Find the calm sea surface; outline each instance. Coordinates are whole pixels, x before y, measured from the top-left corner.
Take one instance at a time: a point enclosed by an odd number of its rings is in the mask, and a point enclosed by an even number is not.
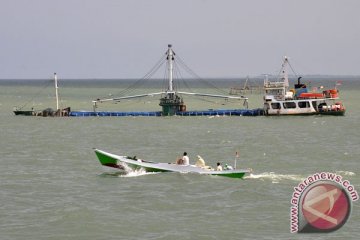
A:
[[[0,202],[0,239],[12,240],[17,239],[37,240],[46,239],[242,239],[360,239],[360,208],[359,201],[353,203],[352,213],[347,223],[338,231],[328,234],[290,234],[290,201],[294,188],[307,176],[324,171],[340,174],[360,191],[360,78],[344,80],[339,92],[347,109],[346,116],[256,117],[115,117],[51,118],[14,116],[12,107],[26,104],[25,108],[43,109],[47,107],[55,107],[52,89],[42,91],[42,81],[0,81]],[[190,161],[195,162],[196,155],[201,155],[210,166],[219,161],[233,165],[236,151],[240,151],[238,166],[253,169],[253,173],[243,180],[175,173],[150,174],[138,173],[122,175],[101,166],[92,149],[97,148],[118,154],[135,155],[141,158],[163,162],[172,162],[186,150],[190,156]],[[113,96],[125,89],[129,81],[64,81],[60,82],[61,103],[63,107],[70,106],[75,110],[92,110],[91,100],[106,96]],[[158,97],[136,101],[101,105],[99,110],[159,110]],[[185,98],[188,109],[227,108],[243,108],[241,103],[203,100]],[[235,80],[213,80],[213,84],[227,91],[236,84]],[[249,108],[261,107],[262,94],[249,94]],[[194,86],[195,91],[207,92],[207,87]],[[324,84],[334,84],[335,80],[331,79]],[[142,86],[142,91],[146,93],[146,87]],[[154,87],[150,91],[160,91]]]

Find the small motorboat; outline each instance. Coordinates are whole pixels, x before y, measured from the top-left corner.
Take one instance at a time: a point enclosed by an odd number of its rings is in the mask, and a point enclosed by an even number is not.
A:
[[[228,177],[233,178],[243,178],[245,174],[250,173],[252,169],[241,169],[227,170],[217,171],[207,166],[202,167],[195,165],[181,165],[174,163],[164,163],[148,161],[135,158],[137,157],[121,156],[117,155],[103,151],[104,150],[95,149],[95,152],[101,164],[104,166],[115,168],[125,171],[131,171],[143,169],[147,172],[169,172],[190,173],[194,173],[206,175],[211,175]]]

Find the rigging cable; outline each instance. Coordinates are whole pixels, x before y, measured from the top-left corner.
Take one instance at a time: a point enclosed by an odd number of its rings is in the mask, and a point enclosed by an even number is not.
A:
[[[186,81],[185,82],[185,78],[183,78],[183,77],[179,68],[180,68],[177,63],[175,63],[176,69],[176,75],[177,73],[180,77],[178,78],[182,80],[181,81],[187,89],[191,92],[193,92],[193,91]]]
[[[226,94],[227,95],[228,93],[222,89],[207,81],[202,78],[194,72],[191,68],[187,66],[183,60],[178,56],[179,62],[184,69],[186,71],[191,75],[200,81],[204,83],[208,86],[216,90],[220,93],[222,94]]]
[[[116,94],[121,96],[125,94],[126,93],[131,93],[138,89],[141,86],[155,74],[158,70],[164,63],[165,57],[163,56],[154,66],[144,77],[140,79],[136,82],[127,88],[122,91],[118,94]]]
[[[293,68],[289,61],[288,60],[288,64],[295,75],[295,76],[297,79],[298,75]]]
[[[140,79],[139,79],[135,82],[126,88],[114,95],[118,96],[122,96],[126,94],[124,93],[131,93],[141,86],[154,75],[163,64],[164,64],[165,56],[163,55],[151,69]]]
[[[54,81],[52,80],[46,80],[45,83],[47,83],[44,87],[39,90],[31,99],[19,108],[19,110],[23,109],[25,107],[31,102],[45,89]]]
[[[179,64],[175,63],[176,68],[175,69],[175,74],[180,77],[179,78],[184,85],[185,88],[191,92],[195,92],[189,85],[185,79],[182,75],[178,65]],[[187,97],[188,97],[202,101],[217,104],[219,104],[224,105],[218,101],[214,100],[210,100],[210,98],[209,97],[201,96],[195,96],[197,95],[192,96],[188,95]],[[229,99],[225,99],[226,103],[230,102]]]
[[[287,63],[292,71],[296,78],[298,78],[298,75],[295,71],[290,63],[289,59],[288,61],[287,59]],[[281,75],[281,73],[285,66],[283,66],[280,70],[277,76],[277,80],[279,80]]]

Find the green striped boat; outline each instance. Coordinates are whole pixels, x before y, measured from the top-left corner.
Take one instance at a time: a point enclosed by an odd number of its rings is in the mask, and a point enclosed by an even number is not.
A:
[[[212,175],[228,177],[233,178],[243,178],[245,174],[250,173],[252,169],[243,169],[229,170],[217,171],[210,169],[201,168],[194,165],[180,165],[173,163],[162,163],[143,160],[139,159],[135,159],[131,157],[127,156],[121,156],[106,152],[95,148],[95,152],[101,164],[104,166],[115,168],[125,171],[129,171],[142,169],[148,172],[169,172],[190,173],[194,173],[206,175]]]

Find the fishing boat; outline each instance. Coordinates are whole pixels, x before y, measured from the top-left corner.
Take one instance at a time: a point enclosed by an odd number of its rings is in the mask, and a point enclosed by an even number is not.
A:
[[[335,85],[334,89],[323,90],[319,89],[323,91],[310,90],[305,83],[301,83],[301,77],[298,77],[298,80],[293,89],[289,89],[289,81],[287,69],[287,66],[291,66],[287,57],[285,57],[282,66],[280,79],[275,81],[271,81],[266,77],[264,81],[264,115],[314,115],[316,114],[344,116],[346,110],[339,98],[339,92]]]
[[[32,116],[36,114],[33,108],[30,110],[20,110],[19,108],[15,107],[13,112],[14,112],[15,115],[31,116]]]
[[[154,75],[161,65],[166,64],[167,67],[166,72],[168,82],[166,88],[161,91],[142,94],[121,96],[113,98],[99,98],[92,101],[93,105],[93,112],[95,113],[100,103],[111,102],[119,102],[127,100],[147,97],[160,96],[160,105],[162,109],[160,113],[161,116],[171,116],[176,115],[185,116],[189,116],[186,105],[183,98],[184,95],[200,98],[207,98],[224,99],[226,103],[231,100],[240,101],[248,108],[248,98],[243,96],[230,96],[224,91],[211,85],[210,83],[206,82],[207,85],[212,87],[219,92],[219,94],[203,93],[199,93],[187,91],[179,91],[176,87],[173,77],[179,75],[175,68],[179,64],[194,77],[204,82],[204,80],[198,77],[174,52],[171,44],[168,44],[168,48],[165,54],[146,76],[133,84],[128,90],[132,90],[141,84],[150,77]],[[217,111],[211,111],[215,113]],[[126,91],[124,90],[122,94]]]
[[[217,171],[208,166],[202,165],[181,165],[174,163],[163,163],[143,160],[135,157],[123,156],[116,155],[99,149],[95,149],[95,152],[101,164],[104,166],[115,168],[124,171],[132,171],[142,169],[148,172],[168,172],[189,173],[193,173],[205,175],[210,175],[227,177],[232,178],[243,178],[245,174],[250,173],[252,169],[241,169],[227,170]]]
[[[56,106],[56,110],[55,110],[51,108],[47,108],[43,110],[36,110],[32,107],[31,110],[23,110],[23,108],[27,105],[25,104],[24,106],[20,107],[15,107],[13,111],[15,115],[32,116],[41,116],[46,117],[50,116],[54,117],[59,116],[69,116],[70,111],[70,107],[64,108],[65,109],[60,109],[59,102],[58,83],[57,75],[58,74],[54,73],[54,82],[55,92]]]

